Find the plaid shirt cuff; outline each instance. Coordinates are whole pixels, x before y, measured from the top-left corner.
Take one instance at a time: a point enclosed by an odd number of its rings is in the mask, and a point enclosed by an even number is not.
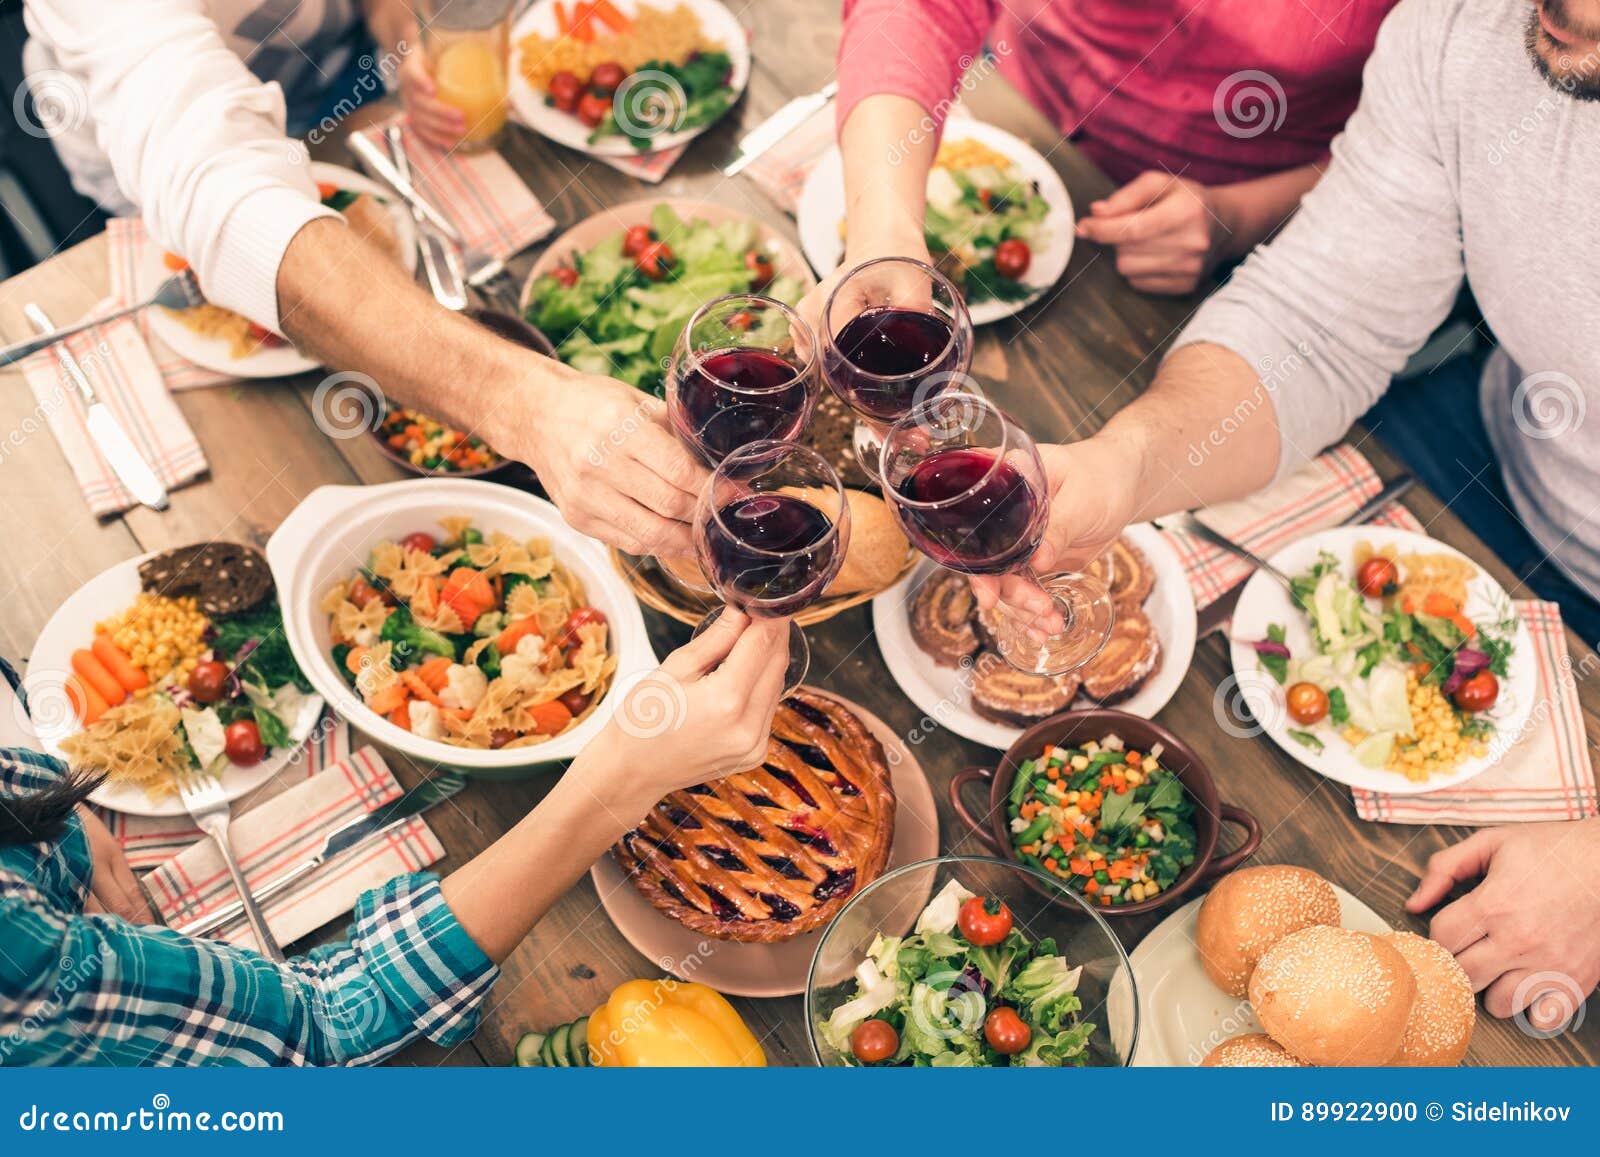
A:
[[[478,1026],[480,1003],[500,972],[462,928],[442,896],[437,876],[429,872],[398,877],[359,897],[350,941],[366,962],[370,974],[422,1034],[439,1045],[454,1045],[470,1037]]]

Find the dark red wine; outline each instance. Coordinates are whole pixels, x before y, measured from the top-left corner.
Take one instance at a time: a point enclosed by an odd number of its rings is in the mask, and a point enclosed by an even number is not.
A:
[[[813,505],[795,497],[777,493],[745,496],[720,508],[716,517],[705,522],[704,536],[710,572],[724,601],[748,612],[771,617],[790,616],[816,600],[838,569],[838,537],[829,518]],[[786,558],[771,557],[780,551]]]
[[[682,437],[699,448],[712,463],[719,462],[735,450],[760,439],[791,440],[798,435],[808,416],[808,389],[795,367],[774,352],[756,349],[732,349],[701,356],[675,381],[669,401],[672,418]]]
[[[826,357],[829,382],[847,403],[872,418],[885,422],[893,422],[909,411],[929,377],[958,369],[959,352],[953,348],[951,323],[939,314],[895,307],[873,307],[850,320],[835,337]],[[894,378],[886,383],[878,378]]]
[[[930,507],[895,504],[912,544],[939,564],[965,573],[998,574],[1012,570],[1035,552],[1044,531],[1045,508],[1038,494],[1011,462],[997,460],[991,451],[967,448],[941,450],[918,463],[895,487],[897,493],[915,502],[942,504]]]

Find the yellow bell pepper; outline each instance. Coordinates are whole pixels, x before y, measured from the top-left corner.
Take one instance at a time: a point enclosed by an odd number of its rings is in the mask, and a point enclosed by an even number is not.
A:
[[[633,980],[620,985],[590,1016],[586,1036],[592,1064],[601,1067],[765,1067],[766,1061],[762,1047],[725,997],[703,985],[666,978],[657,981]]]

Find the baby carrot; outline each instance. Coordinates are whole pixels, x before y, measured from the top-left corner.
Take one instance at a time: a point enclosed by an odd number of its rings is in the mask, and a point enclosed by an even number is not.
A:
[[[92,686],[105,700],[108,705],[117,705],[127,697],[127,692],[90,650],[81,649],[74,652],[71,657],[71,664],[74,671],[86,684]]]
[[[109,708],[103,697],[89,684],[74,675],[68,677],[65,683],[65,689],[81,722],[86,726],[92,724]]]
[[[104,665],[123,688],[130,693],[141,690],[149,685],[149,679],[145,672],[133,664],[127,654],[105,635],[97,635],[92,645],[92,653]]]

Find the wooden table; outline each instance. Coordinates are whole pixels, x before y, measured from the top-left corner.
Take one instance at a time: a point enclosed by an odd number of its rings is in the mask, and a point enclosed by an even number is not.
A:
[[[8,549],[0,553],[0,588],[8,592],[6,614],[0,617],[0,654],[24,658],[55,605],[99,571],[137,553],[217,537],[262,543],[305,494],[320,485],[388,482],[402,476],[363,439],[329,440],[313,422],[309,401],[317,375],[185,392],[178,401],[211,459],[210,477],[174,493],[168,513],[138,509],[104,523],[91,516],[53,439],[42,425],[7,444],[0,466]],[[1099,249],[1083,243],[1050,298],[1013,319],[981,330],[977,362],[997,398],[1043,440],[1087,435],[1147,385],[1165,347],[1198,302],[1145,297],[1129,289]],[[1230,670],[1224,645],[1215,635],[1199,644],[1189,676],[1159,719],[1197,747],[1215,773],[1223,799],[1250,807],[1267,827],[1258,860],[1311,866],[1356,893],[1397,928],[1426,929],[1401,906],[1428,855],[1467,834],[1465,830],[1360,823],[1347,790],[1302,768],[1265,738],[1235,739],[1213,722],[1212,691]],[[506,963],[474,1041],[447,1054],[426,1043],[406,1050],[400,1063],[508,1064],[521,1031],[558,1024],[589,1011],[622,979],[658,974],[658,966],[633,949],[608,921],[587,876],[564,897]],[[756,29],[754,73],[742,107],[698,142],[658,190],[662,196],[708,197],[794,233],[793,222],[746,179],[728,180],[713,168],[739,135],[794,95],[814,90],[831,77],[837,29],[800,0],[773,0],[744,10]],[[859,702],[905,734],[922,715],[897,689],[871,639],[870,611],[862,606],[810,631],[813,681]],[[503,151],[565,228],[607,204],[649,196],[653,191],[601,164],[514,129]],[[26,334],[20,305],[34,299],[60,320],[78,317],[108,292],[104,239],[96,237],[0,285],[0,335]],[[550,781],[543,777],[516,783],[474,784],[428,817],[450,853],[437,869],[447,873],[496,839],[541,798]],[[1079,207],[1110,190],[1108,181],[1005,83],[991,76],[968,99],[976,114],[1027,139],[1052,160]],[[1600,1016],[1578,1032],[1543,1042],[1483,1015],[1470,1061],[1498,1065],[1590,1064],[1600,1058]],[[995,761],[995,752],[936,729],[917,749],[938,800],[945,849],[980,853],[944,802],[949,777],[964,765]],[[776,1064],[810,1063],[800,998],[737,1001]],[[1434,496],[1418,490],[1406,502],[1436,537],[1465,551],[1516,594],[1516,580]],[[32,400],[17,374],[0,391],[0,430],[28,431]],[[688,629],[646,612],[658,654],[684,641]],[[1599,734],[1600,690],[1585,682],[1580,689],[1588,733]],[[1130,949],[1159,917],[1121,920],[1116,927]],[[1375,442],[1360,447],[1387,477],[1398,467]],[[393,752],[390,762],[408,783],[419,773]],[[331,161],[347,159],[331,143],[319,151]]]

